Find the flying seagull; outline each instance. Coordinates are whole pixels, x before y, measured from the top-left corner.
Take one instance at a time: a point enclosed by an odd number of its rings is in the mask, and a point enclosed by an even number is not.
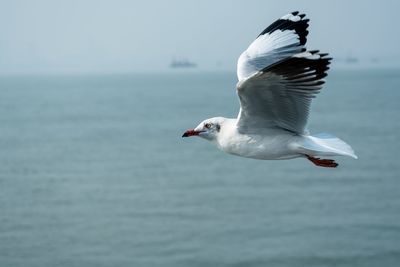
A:
[[[240,102],[240,110],[237,118],[216,117],[204,120],[196,128],[186,131],[182,137],[199,136],[214,143],[222,151],[239,156],[257,159],[268,160],[289,159],[302,157],[321,167],[335,167],[339,165],[333,160],[319,157],[346,156],[357,158],[350,146],[340,139],[330,134],[321,134],[311,135],[306,128],[311,101],[321,89],[328,71],[331,58],[316,50],[307,50],[305,46],[309,19],[305,18],[305,14],[300,14],[296,11],[286,15],[277,20],[264,30],[260,34],[240,56],[237,65],[238,82],[236,87]]]

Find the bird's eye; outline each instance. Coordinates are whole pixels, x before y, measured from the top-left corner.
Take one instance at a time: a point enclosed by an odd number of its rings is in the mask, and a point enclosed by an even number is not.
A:
[[[212,125],[211,123],[207,123],[203,126],[205,126],[205,128],[210,129]]]

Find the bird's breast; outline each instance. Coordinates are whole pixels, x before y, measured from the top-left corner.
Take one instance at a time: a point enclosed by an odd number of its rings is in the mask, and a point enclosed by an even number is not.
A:
[[[291,141],[294,135],[286,132],[280,132],[278,133],[273,133],[266,135],[246,134],[242,134],[238,133],[227,136],[218,142],[218,145],[220,149],[227,153],[236,155],[244,157],[260,159],[285,159],[299,156],[291,151],[290,146]]]

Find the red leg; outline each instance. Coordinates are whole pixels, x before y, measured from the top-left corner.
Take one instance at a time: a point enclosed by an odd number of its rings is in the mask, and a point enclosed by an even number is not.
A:
[[[335,168],[339,165],[333,160],[327,159],[323,159],[317,158],[307,155],[306,155],[308,160],[309,160],[315,164],[317,166],[326,167]]]

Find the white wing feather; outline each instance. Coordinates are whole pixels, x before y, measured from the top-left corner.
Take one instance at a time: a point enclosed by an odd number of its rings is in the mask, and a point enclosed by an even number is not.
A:
[[[238,60],[237,70],[237,74],[239,81],[249,77],[268,66],[283,59],[299,53],[305,50],[304,45],[306,41],[308,23],[308,19],[304,19],[305,15],[303,14],[298,15],[298,12],[294,12],[284,16],[276,21],[264,30],[257,38],[240,56]]]
[[[263,129],[277,127],[301,134],[306,133],[306,126],[310,109],[311,101],[322,87],[331,58],[327,58],[325,54],[318,54],[316,50],[296,55],[269,66],[263,70],[246,79],[239,82],[237,86],[237,90],[240,101],[241,107],[238,117],[237,125],[240,132],[259,132]]]

